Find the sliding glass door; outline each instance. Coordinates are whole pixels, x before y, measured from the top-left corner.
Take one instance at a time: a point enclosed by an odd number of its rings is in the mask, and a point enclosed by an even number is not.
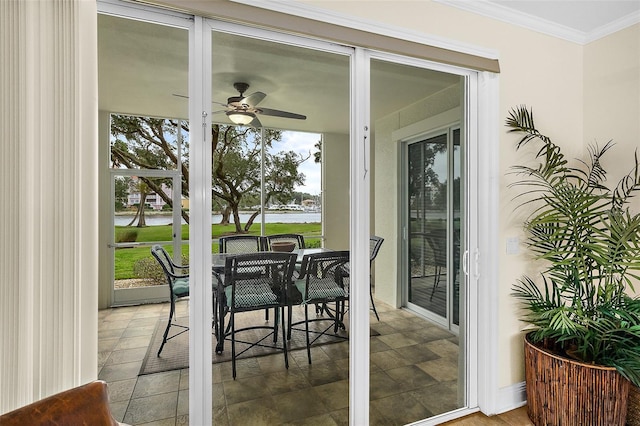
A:
[[[460,227],[465,223],[461,215],[461,159],[460,128],[448,127],[419,141],[408,143],[406,150],[406,168],[405,187],[407,192],[405,197],[406,225],[408,231],[407,258],[407,303],[409,307],[424,314],[450,330],[457,331],[460,319],[460,306],[461,236],[465,231]]]

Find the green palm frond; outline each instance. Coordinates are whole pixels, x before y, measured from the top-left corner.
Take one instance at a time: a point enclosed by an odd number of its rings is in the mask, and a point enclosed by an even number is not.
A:
[[[524,226],[527,233],[526,245],[543,266],[540,284],[525,276],[513,286],[513,294],[522,304],[525,309],[523,320],[534,326],[533,341],[550,340],[561,346],[568,345],[585,361],[616,367],[620,373],[639,386],[640,378],[640,300],[630,297],[627,292],[640,277],[640,212],[631,213],[629,199],[640,191],[640,167],[637,152],[631,171],[618,182],[613,191],[605,186],[607,174],[602,159],[613,146],[611,140],[601,148],[596,145],[589,146],[587,161],[578,160],[578,167],[569,166],[559,147],[536,128],[532,112],[525,106],[519,106],[510,111],[506,120],[507,131],[521,135],[516,146],[517,150],[528,144],[539,144],[534,160],[540,163],[533,166],[515,165],[510,172],[519,178],[509,186],[521,190],[513,199],[519,201],[518,208],[527,207],[530,211]]]

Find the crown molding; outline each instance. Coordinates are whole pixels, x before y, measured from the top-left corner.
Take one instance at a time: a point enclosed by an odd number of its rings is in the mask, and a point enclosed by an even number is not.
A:
[[[640,11],[635,12],[610,23],[606,25],[602,26],[587,34],[585,43],[589,43],[612,34],[619,31],[640,23]]]
[[[408,30],[404,28],[380,23],[376,21],[363,19],[313,6],[296,1],[286,0],[229,0],[232,2],[273,11],[352,28],[362,31],[370,32],[386,36],[428,45],[444,49],[491,59],[499,59],[498,51],[449,39],[431,34]]]
[[[636,24],[640,22],[640,11],[626,16],[589,32],[580,31],[563,25],[497,4],[484,0],[469,1],[459,0],[432,0],[435,2],[445,5],[450,6],[529,29],[544,34],[582,45],[584,45]]]

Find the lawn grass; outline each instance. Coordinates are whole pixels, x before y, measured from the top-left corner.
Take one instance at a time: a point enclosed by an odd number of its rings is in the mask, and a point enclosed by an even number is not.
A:
[[[289,233],[302,234],[305,238],[306,247],[320,247],[321,223],[267,223],[265,227],[266,235]],[[135,264],[138,260],[151,257],[150,248],[146,247],[120,248],[115,250],[115,280],[137,278],[133,272]],[[135,235],[135,241],[129,241],[147,243],[172,241],[172,226],[151,226],[142,228],[119,226],[115,226],[116,242],[123,234]],[[212,253],[220,251],[216,239],[222,236],[235,234],[235,226],[214,224],[212,228]],[[189,235],[189,225],[182,225],[182,237],[183,241],[182,254],[188,257],[189,249],[188,241]],[[248,234],[253,235],[260,235],[260,223],[252,225]],[[162,246],[173,255],[173,248],[170,243]]]

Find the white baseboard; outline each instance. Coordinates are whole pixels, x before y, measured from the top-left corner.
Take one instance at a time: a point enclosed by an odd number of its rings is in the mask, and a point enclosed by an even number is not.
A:
[[[502,413],[521,407],[526,404],[526,393],[525,382],[520,382],[507,387],[500,388],[499,390],[496,410],[496,414]]]

